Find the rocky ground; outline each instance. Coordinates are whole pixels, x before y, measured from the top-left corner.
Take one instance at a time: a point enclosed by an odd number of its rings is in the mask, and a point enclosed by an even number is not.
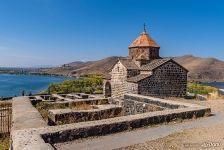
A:
[[[168,136],[151,141],[146,141],[145,143],[139,144],[134,145],[122,148],[119,150],[132,150],[136,149],[141,150],[149,150],[153,149],[158,150],[165,150],[163,149],[172,150],[180,150],[185,149],[189,150],[208,149],[218,149],[216,150],[224,149],[224,122],[220,122],[222,123],[209,125],[206,127],[198,127],[190,129],[184,130],[181,132],[175,133]],[[186,100],[180,100],[190,103],[194,103],[202,105],[211,107],[213,115],[214,114],[224,114],[224,99],[219,99],[221,100],[198,101]]]

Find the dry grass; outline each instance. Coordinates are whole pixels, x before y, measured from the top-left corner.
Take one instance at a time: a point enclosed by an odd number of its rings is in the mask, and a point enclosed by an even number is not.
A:
[[[8,150],[10,145],[10,141],[8,137],[6,138],[0,138],[0,150]]]
[[[85,110],[94,109],[94,107],[92,105],[84,103],[74,103],[76,104],[69,103],[71,104],[67,103],[53,103],[45,102],[41,102],[39,103],[35,106],[38,111],[39,111],[41,115],[44,119],[45,120],[47,121],[48,117],[48,110],[55,109],[64,109],[69,108],[75,110]]]
[[[64,103],[53,103],[45,102],[41,102],[39,103],[35,106],[36,108],[40,113],[43,118],[43,119],[47,121],[48,117],[48,110],[53,109],[63,109],[68,108],[69,105]]]

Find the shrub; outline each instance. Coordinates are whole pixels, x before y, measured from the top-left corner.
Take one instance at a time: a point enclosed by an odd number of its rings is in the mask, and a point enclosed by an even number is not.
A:
[[[50,84],[48,88],[49,89],[43,92],[47,93],[45,92],[50,91],[50,93],[71,93],[73,92],[78,93],[82,92],[89,93],[95,93],[96,90],[99,94],[101,90],[101,94],[102,93],[103,81],[102,77],[99,75],[85,75],[78,79],[74,80],[67,80],[61,83],[55,84]]]
[[[214,87],[209,86],[198,83],[192,82],[193,83],[189,82],[187,85],[187,91],[191,93],[204,95],[208,95],[209,93],[213,93],[218,92],[218,89]]]

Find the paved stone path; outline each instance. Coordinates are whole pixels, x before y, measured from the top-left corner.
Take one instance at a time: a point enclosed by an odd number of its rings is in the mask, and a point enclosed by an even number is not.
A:
[[[215,116],[200,118],[196,120],[187,121],[182,123],[163,125],[158,126],[149,128],[138,129],[133,131],[120,133],[94,138],[85,139],[81,142],[77,143],[79,142],[75,141],[61,144],[56,144],[55,147],[59,150],[68,150],[72,149],[85,150],[105,150],[114,149],[128,146],[140,143],[145,143],[143,142],[153,140],[164,137],[177,132],[180,132],[186,129],[189,129],[201,127],[208,127],[211,125],[219,124],[224,122],[224,114],[222,113],[217,113]]]
[[[12,110],[12,131],[17,130],[32,128],[37,128],[47,126],[47,124],[42,118],[40,114],[37,109],[33,107],[28,97],[15,97],[14,99],[13,97]]]

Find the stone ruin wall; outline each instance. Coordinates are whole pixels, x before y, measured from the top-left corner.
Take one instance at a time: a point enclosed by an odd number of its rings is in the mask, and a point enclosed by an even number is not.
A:
[[[180,66],[175,63],[171,62],[168,62],[155,70],[152,76],[149,77],[139,82],[138,91],[138,93],[144,95],[148,96],[163,97],[183,97],[186,95],[187,81],[187,71]]]
[[[103,110],[102,108],[100,109],[82,110],[60,109],[60,111],[56,110],[49,110],[48,113],[48,125],[60,125],[74,123],[89,121],[99,120],[104,119],[112,118],[122,116],[123,112],[123,108],[120,106],[114,106],[109,108],[105,107]],[[95,107],[97,107],[96,105]]]
[[[114,67],[112,70],[111,81],[111,91],[112,89],[111,97],[114,98],[123,98],[124,94],[127,90],[126,91],[127,83],[127,73],[128,73],[126,68],[122,65],[120,61],[118,61],[118,62]]]
[[[145,103],[155,104],[162,107],[171,108],[171,109],[162,111],[152,112],[147,112],[143,114],[124,116],[94,121],[84,122],[59,126],[55,126],[49,127],[40,115],[38,111],[32,106],[28,97],[19,97],[13,98],[12,111],[12,118],[13,126],[11,132],[11,147],[13,150],[30,149],[41,149],[50,150],[54,149],[51,144],[66,142],[71,141],[77,139],[95,136],[105,135],[113,133],[120,132],[128,130],[145,126],[157,124],[167,122],[178,119],[188,119],[206,116],[211,113],[211,109],[207,107],[198,105],[179,102],[156,98],[133,94],[126,94],[123,98]]]
[[[136,83],[127,82],[127,92],[126,93],[138,94],[138,84]]]
[[[124,115],[132,115],[144,113],[148,112],[161,111],[165,109],[166,108],[162,107],[148,103],[144,102],[136,101],[138,100],[134,100],[131,98],[127,98],[127,96],[124,100],[123,105],[123,111]]]

